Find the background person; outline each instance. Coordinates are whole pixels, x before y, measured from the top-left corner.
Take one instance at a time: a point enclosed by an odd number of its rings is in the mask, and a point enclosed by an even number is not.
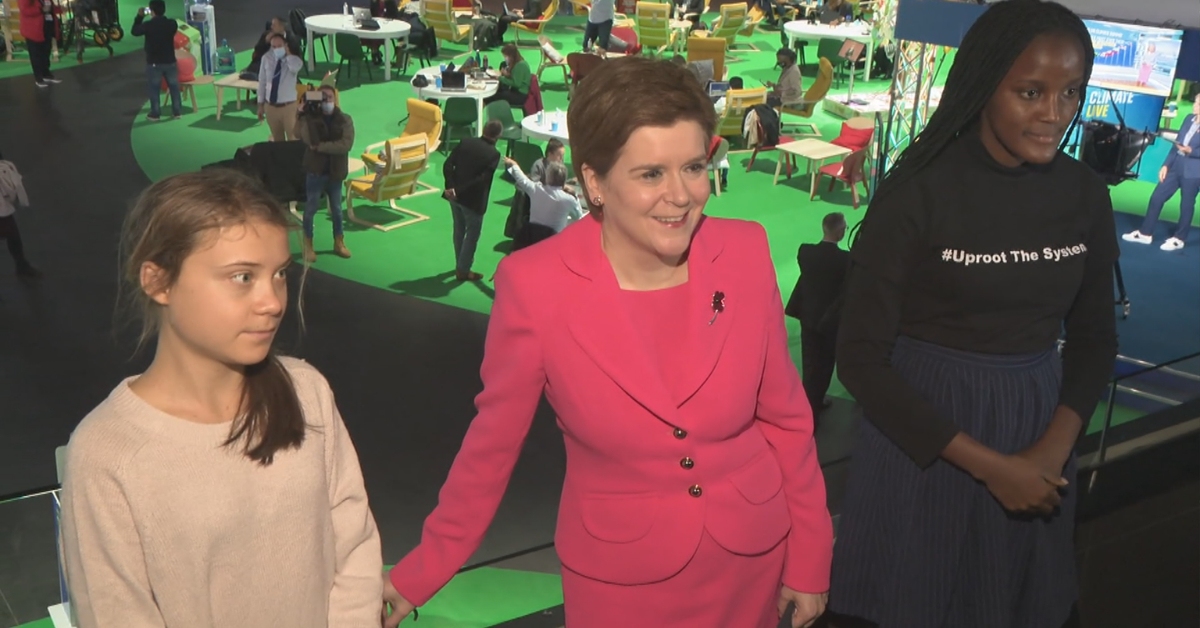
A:
[[[846,232],[845,218],[839,211],[825,215],[822,221],[823,240],[815,244],[801,244],[798,250],[797,260],[801,273],[787,304],[786,313],[801,322],[802,371],[804,386],[810,406],[816,415],[827,406],[826,395],[834,374],[839,314],[836,304],[842,291],[850,260],[850,253],[838,247]]]
[[[52,84],[61,83],[61,80],[55,78],[50,68],[53,41],[57,34],[53,0],[19,0],[20,20],[20,34],[25,39],[36,86],[45,88]]]
[[[1112,268],[1118,253],[1109,189],[1092,170],[1060,151],[1060,143],[1081,112],[1094,58],[1091,36],[1080,18],[1062,5],[1036,0],[1010,0],[991,4],[966,33],[946,81],[941,103],[918,138],[904,151],[877,190],[854,245],[837,347],[839,379],[863,407],[864,418],[853,450],[834,555],[831,609],[888,627],[1058,628],[1068,621],[1078,594],[1073,533],[1077,495],[1074,442],[1111,378],[1117,351]],[[1056,344],[1065,331],[1061,362]]]
[[[165,80],[171,99],[172,113],[173,119],[180,119],[182,110],[182,101],[175,53],[174,38],[179,29],[176,20],[165,17],[166,6],[164,0],[150,0],[148,6],[150,19],[146,21],[147,13],[144,9],[137,13],[131,32],[134,36],[144,37],[144,47],[146,58],[146,76],[150,110],[147,120],[158,121],[161,115],[160,106],[162,84]]]
[[[286,36],[271,32],[269,38],[270,52],[262,57],[258,77],[258,88],[257,92],[259,121],[267,120],[271,141],[284,141],[297,139],[294,129],[297,118],[296,111],[298,74],[303,66],[303,60],[287,47]]]
[[[4,239],[10,254],[15,263],[17,275],[29,279],[36,279],[42,276],[41,272],[31,264],[25,256],[23,243],[15,214],[17,207],[29,207],[29,200],[21,177],[14,163],[4,160],[0,154],[0,239]]]
[[[603,62],[577,89],[568,116],[574,168],[587,193],[590,214],[544,242],[506,257],[499,266],[481,374],[485,388],[476,401],[478,410],[417,546],[391,571],[384,597],[395,609],[385,626],[392,627],[446,584],[478,548],[502,498],[540,398],[545,393],[563,428],[568,460],[556,534],[568,627],[611,628],[618,626],[757,628],[777,625],[785,607],[796,605],[788,623],[795,627],[811,625],[823,608],[833,533],[813,440],[811,414],[789,353],[780,295],[763,227],[750,222],[704,218],[709,192],[706,151],[715,121],[711,101],[683,67],[640,57],[623,57]]]
[[[1180,192],[1180,213],[1178,223],[1173,235],[1165,240],[1160,249],[1164,251],[1172,251],[1184,248],[1194,215],[1197,197],[1200,192],[1200,93],[1194,99],[1193,112],[1185,117],[1175,145],[1170,150],[1159,172],[1158,183],[1151,195],[1144,221],[1139,229],[1123,235],[1123,240],[1141,244],[1150,244],[1153,240],[1153,234],[1164,205],[1176,192]]]
[[[319,104],[306,101],[299,112],[295,126],[296,137],[308,146],[302,161],[306,174],[306,199],[303,220],[304,239],[303,258],[308,263],[316,262],[316,254],[313,247],[314,219],[322,197],[327,198],[331,217],[334,242],[334,254],[345,259],[352,256],[344,241],[342,202],[342,185],[348,174],[348,155],[354,144],[354,125],[350,116],[337,107],[335,100],[336,90],[325,81],[319,88],[322,98]]]
[[[452,233],[455,261],[455,276],[458,281],[479,281],[483,276],[471,269],[489,200],[491,186],[501,157],[495,145],[503,131],[503,126],[499,121],[491,120],[484,125],[482,137],[463,139],[450,153],[443,165],[443,172],[446,190],[443,195],[450,203],[453,223]]]

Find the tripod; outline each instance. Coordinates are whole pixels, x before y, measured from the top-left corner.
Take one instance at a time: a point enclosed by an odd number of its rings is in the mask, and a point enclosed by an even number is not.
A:
[[[1114,273],[1118,293],[1115,305],[1121,306],[1122,310],[1121,318],[1126,320],[1129,316],[1131,311],[1131,303],[1128,297],[1119,260],[1114,262]]]

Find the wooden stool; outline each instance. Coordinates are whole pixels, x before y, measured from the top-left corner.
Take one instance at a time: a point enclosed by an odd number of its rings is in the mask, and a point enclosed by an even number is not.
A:
[[[194,113],[198,112],[198,106],[194,87],[197,85],[208,85],[214,83],[214,77],[210,75],[201,75],[195,76],[192,81],[180,83],[181,97],[190,99]]]

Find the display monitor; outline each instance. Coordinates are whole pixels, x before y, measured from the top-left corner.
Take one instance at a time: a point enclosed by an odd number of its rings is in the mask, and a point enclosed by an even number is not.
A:
[[[1181,45],[1182,31],[1175,29],[1125,24],[1095,20],[1083,20],[1091,35],[1095,54],[1095,62],[1091,78],[1090,87],[1117,90],[1164,97],[1169,97],[1172,88]]]

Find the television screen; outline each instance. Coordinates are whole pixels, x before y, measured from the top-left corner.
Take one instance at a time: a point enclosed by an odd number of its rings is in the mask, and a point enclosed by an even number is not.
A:
[[[1095,53],[1095,63],[1091,79],[1090,86],[1164,97],[1170,96],[1181,45],[1182,31],[1174,29],[1123,24],[1094,20],[1084,20],[1091,35]]]

